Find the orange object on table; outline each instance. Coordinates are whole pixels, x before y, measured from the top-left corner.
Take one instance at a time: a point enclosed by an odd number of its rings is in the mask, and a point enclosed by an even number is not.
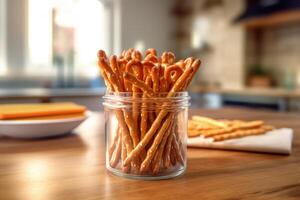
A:
[[[86,111],[86,107],[74,103],[68,102],[64,103],[51,103],[29,104],[6,104],[0,105],[0,120],[22,119],[29,119],[27,118],[34,119],[42,119],[46,117],[56,116],[81,115]]]

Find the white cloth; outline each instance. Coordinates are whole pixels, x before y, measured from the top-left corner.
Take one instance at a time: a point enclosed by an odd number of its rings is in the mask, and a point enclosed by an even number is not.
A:
[[[188,138],[188,147],[201,147],[205,148],[224,149],[259,152],[270,153],[286,154],[290,154],[292,149],[293,130],[289,128],[280,128],[282,129],[277,129],[270,131],[265,134],[261,135],[256,135],[233,139],[217,142],[214,143],[212,139],[200,137]]]

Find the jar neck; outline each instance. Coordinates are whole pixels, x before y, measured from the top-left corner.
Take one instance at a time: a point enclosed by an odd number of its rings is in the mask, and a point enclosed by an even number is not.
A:
[[[189,102],[190,98],[188,94],[188,92],[177,92],[173,93],[172,97],[167,97],[168,93],[157,93],[153,96],[150,97],[148,96],[143,95],[143,93],[120,92],[107,92],[105,96],[103,97],[104,101],[103,104],[105,107],[112,108],[129,108],[133,106],[133,105],[137,106],[141,109],[153,110],[158,109],[170,110],[174,111],[178,109],[180,109],[187,108],[190,104]]]

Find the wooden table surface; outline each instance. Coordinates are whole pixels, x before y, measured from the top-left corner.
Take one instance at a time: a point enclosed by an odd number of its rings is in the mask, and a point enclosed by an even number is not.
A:
[[[7,200],[14,199],[31,200],[64,199],[70,200],[79,199],[186,199],[261,199],[300,199],[300,114],[294,113],[278,113],[266,111],[259,111],[231,108],[226,108],[218,110],[194,110],[190,112],[218,118],[245,119],[262,119],[271,124],[280,127],[292,127],[295,131],[295,137],[293,145],[293,153],[289,156],[203,149],[188,149],[188,164],[187,171],[184,175],[174,179],[159,181],[141,181],[122,178],[112,175],[105,169],[104,148],[104,135],[102,115],[96,115],[88,120],[76,130],[77,134],[45,140],[23,141],[6,138],[0,138],[0,199]]]

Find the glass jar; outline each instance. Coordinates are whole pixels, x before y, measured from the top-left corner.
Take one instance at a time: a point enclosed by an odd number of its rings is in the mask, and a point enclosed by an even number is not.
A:
[[[106,167],[111,173],[124,177],[151,180],[156,179],[165,179],[175,177],[183,173],[186,168],[186,153],[187,129],[189,97],[187,92],[179,92],[170,94],[164,93],[159,93],[149,97],[141,93],[125,93],[108,92],[104,97],[105,124],[106,142]]]

